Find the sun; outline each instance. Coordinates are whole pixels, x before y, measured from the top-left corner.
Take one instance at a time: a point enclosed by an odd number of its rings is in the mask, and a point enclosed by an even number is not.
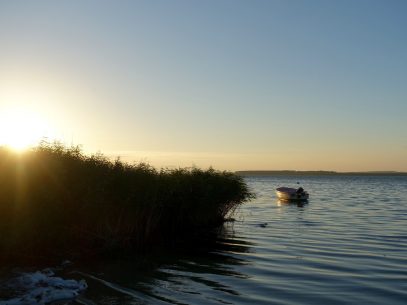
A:
[[[6,146],[18,151],[24,150],[39,143],[43,138],[49,136],[50,128],[45,119],[37,112],[25,107],[13,107],[15,108],[2,109],[0,113],[0,146]]]

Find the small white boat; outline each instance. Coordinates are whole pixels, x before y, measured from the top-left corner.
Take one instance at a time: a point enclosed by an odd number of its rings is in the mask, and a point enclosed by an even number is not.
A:
[[[276,189],[277,198],[283,201],[304,201],[308,200],[309,196],[308,192],[304,191],[302,187],[298,188],[298,189],[286,187],[280,187]]]

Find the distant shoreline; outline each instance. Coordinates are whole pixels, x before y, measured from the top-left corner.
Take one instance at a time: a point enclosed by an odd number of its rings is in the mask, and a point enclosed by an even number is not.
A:
[[[236,171],[235,174],[242,176],[347,176],[351,175],[356,176],[407,176],[407,172],[389,171],[377,171],[355,172],[347,172],[325,171],[306,171],[284,170],[247,170],[243,171]]]

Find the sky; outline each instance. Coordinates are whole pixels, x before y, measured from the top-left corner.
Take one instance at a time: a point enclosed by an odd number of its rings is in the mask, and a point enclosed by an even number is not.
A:
[[[156,167],[212,167],[222,170],[270,170],[407,171],[407,1],[345,0],[293,0],[269,1],[207,0],[139,1],[87,0],[11,1],[0,0],[0,145],[42,137],[81,146],[87,154],[100,152],[110,157],[120,157],[127,162],[147,162]]]

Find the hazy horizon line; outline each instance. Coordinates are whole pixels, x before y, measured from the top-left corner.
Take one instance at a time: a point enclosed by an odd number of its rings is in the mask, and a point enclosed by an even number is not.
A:
[[[234,172],[241,175],[268,175],[272,174],[276,175],[301,174],[336,175],[351,174],[364,174],[379,175],[381,174],[386,175],[390,174],[403,175],[407,175],[407,172],[390,170],[384,170],[377,171],[373,170],[369,171],[344,171],[322,170],[239,170]]]

